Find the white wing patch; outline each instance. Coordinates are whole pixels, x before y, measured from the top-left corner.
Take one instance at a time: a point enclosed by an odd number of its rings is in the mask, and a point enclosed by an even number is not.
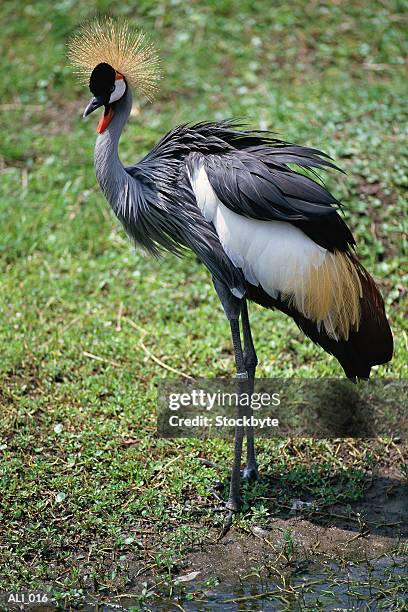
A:
[[[326,250],[315,243],[299,229],[286,222],[257,220],[244,217],[230,210],[217,197],[208,179],[205,169],[202,165],[190,179],[198,205],[207,221],[213,223],[225,252],[235,266],[241,268],[247,281],[255,285],[260,285],[273,299],[280,293],[287,293],[292,279],[301,277],[310,265],[318,266],[324,261]]]
[[[244,217],[232,211],[219,200],[210,183],[203,164],[188,176],[198,205],[207,221],[212,222],[225,252],[233,264],[242,270],[247,281],[256,286],[260,285],[272,298],[277,298],[279,294],[291,303],[308,318],[315,321],[320,330],[322,323],[329,336],[337,340],[341,337],[347,339],[351,330],[358,328],[360,315],[361,284],[356,269],[346,254],[339,252],[332,253],[317,244],[299,229],[287,222],[258,220]]]

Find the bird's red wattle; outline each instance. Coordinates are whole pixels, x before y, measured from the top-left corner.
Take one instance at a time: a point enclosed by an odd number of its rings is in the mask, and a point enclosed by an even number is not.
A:
[[[97,127],[97,132],[99,133],[103,133],[106,129],[110,123],[114,115],[114,112],[112,108],[110,108],[107,114],[102,115]]]

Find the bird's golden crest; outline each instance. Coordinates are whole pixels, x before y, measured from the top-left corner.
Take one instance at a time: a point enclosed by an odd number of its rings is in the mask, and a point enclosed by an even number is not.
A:
[[[144,33],[134,28],[125,20],[107,17],[103,18],[97,18],[85,24],[73,35],[68,44],[68,56],[77,74],[82,82],[88,84],[91,73],[97,65],[104,62],[108,64],[125,77],[130,86],[137,87],[150,101],[154,96],[157,86],[157,82],[160,77],[159,62],[157,52]]]

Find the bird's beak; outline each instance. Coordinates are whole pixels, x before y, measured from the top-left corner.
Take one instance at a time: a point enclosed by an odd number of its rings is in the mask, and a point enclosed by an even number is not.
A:
[[[98,97],[93,97],[86,107],[84,111],[83,116],[84,118],[88,116],[97,109],[102,106],[105,105],[106,101],[104,97],[102,96],[96,96]]]
[[[111,105],[109,105],[108,101],[102,96],[97,96],[92,99],[87,106],[83,114],[84,119],[94,111],[102,106],[105,106],[105,110],[98,124],[96,131],[100,134],[104,132],[110,123],[114,115],[114,112]]]

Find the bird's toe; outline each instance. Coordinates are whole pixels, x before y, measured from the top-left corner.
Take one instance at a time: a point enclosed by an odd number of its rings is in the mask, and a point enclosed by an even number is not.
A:
[[[224,520],[223,526],[217,538],[217,541],[221,540],[229,531],[231,527],[233,522],[234,516],[236,512],[232,510],[229,510]]]

